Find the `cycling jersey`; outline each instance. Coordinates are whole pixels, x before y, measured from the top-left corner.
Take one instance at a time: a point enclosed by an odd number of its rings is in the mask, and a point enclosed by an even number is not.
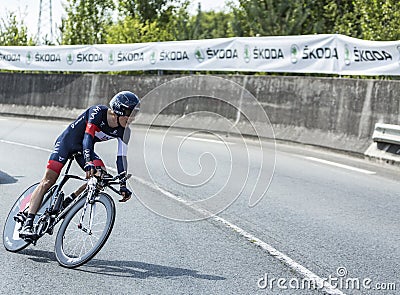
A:
[[[93,162],[95,166],[104,166],[104,164],[94,151],[94,144],[98,142],[113,139],[118,139],[117,165],[118,173],[120,173],[127,170],[127,162],[126,158],[127,152],[127,146],[130,136],[130,131],[129,127],[124,128],[120,126],[113,128],[108,125],[107,117],[108,107],[103,105],[97,105],[89,108],[82,114],[57,138],[54,149],[48,161],[47,168],[52,170],[59,174],[67,161],[73,154],[80,151],[82,155],[75,157],[78,163],[82,168],[88,162]]]

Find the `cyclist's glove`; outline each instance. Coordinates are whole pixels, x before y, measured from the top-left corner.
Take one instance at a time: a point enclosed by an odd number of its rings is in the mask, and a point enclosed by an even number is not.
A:
[[[87,172],[95,169],[95,164],[94,166],[93,162],[87,162],[84,166],[84,170]]]
[[[122,185],[121,184],[120,191],[121,195],[123,193],[125,194],[121,200],[118,201],[120,202],[125,202],[129,200],[131,198],[132,194],[132,193],[126,186]]]

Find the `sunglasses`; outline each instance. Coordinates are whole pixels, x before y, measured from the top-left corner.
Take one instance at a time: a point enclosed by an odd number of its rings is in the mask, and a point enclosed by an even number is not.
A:
[[[131,116],[135,116],[139,113],[140,109],[141,108],[134,108],[133,110],[127,109],[124,110],[124,116],[130,117]]]

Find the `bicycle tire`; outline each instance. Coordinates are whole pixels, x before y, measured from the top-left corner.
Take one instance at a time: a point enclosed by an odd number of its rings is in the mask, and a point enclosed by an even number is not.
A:
[[[99,193],[96,197],[93,205],[88,204],[83,224],[86,225],[86,223],[90,218],[90,209],[97,210],[97,214],[93,218],[93,229],[100,228],[103,222],[105,228],[98,230],[100,236],[94,244],[91,238],[93,234],[93,238],[97,238],[97,231],[93,231],[93,233],[89,234],[83,230],[78,228],[78,224],[80,220],[83,208],[87,198],[83,198],[76,203],[69,211],[61,224],[56,237],[55,246],[55,250],[56,258],[60,265],[67,268],[74,268],[82,265],[90,260],[99,252],[106,242],[113,228],[116,214],[115,204],[112,198],[107,193]],[[82,254],[82,250],[86,248],[86,243],[89,238],[91,246],[89,250]],[[99,214],[100,216],[99,209],[102,213],[106,212],[106,216],[101,216],[97,219],[101,221],[94,220]],[[76,240],[76,246],[70,245],[69,242]],[[80,247],[80,253],[77,255],[75,251],[77,247]],[[80,236],[82,239],[78,240]]]
[[[22,250],[31,244],[27,242],[19,237],[19,229],[20,225],[14,220],[14,216],[19,212],[22,212],[28,209],[30,200],[32,193],[39,183],[35,183],[26,189],[20,196],[16,201],[10,211],[6,219],[3,230],[3,244],[6,250],[12,252],[17,252]],[[37,215],[41,215],[49,205],[50,199],[51,194],[46,194],[43,200]],[[55,190],[53,186],[49,191]]]

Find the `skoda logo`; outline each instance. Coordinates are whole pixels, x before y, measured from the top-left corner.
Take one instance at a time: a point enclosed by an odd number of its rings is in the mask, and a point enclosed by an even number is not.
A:
[[[156,53],[154,50],[150,55],[150,62],[151,64],[155,64],[156,62]]]
[[[298,59],[299,51],[299,47],[295,44],[294,43],[291,47],[291,61],[293,64],[297,63]]]
[[[201,48],[197,47],[199,48],[196,48],[195,52],[195,56],[196,58],[200,63],[204,61],[205,57],[203,52]]]
[[[244,52],[244,60],[247,64],[250,60],[250,49],[248,45],[245,45]]]
[[[114,63],[114,52],[112,51],[110,51],[108,57],[108,63],[111,65],[115,64]]]
[[[398,44],[397,49],[399,52],[399,65],[400,63],[400,44],[399,46]]]
[[[72,65],[73,63],[73,54],[71,53],[70,52],[67,56],[67,63],[68,65]]]
[[[346,66],[350,65],[351,61],[351,54],[350,49],[349,49],[347,44],[345,44],[345,55],[344,53],[345,59],[345,65],[348,65]]]
[[[31,64],[32,60],[32,52],[30,51],[28,51],[26,57],[26,62],[29,66]]]

